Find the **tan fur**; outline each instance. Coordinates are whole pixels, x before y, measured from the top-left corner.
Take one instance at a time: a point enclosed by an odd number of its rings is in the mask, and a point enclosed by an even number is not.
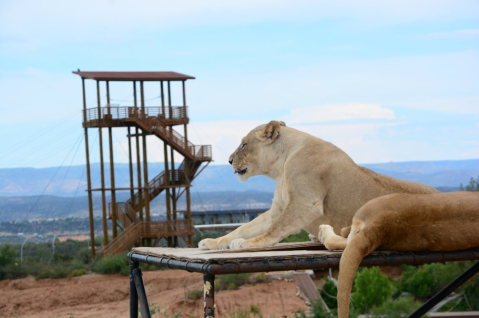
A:
[[[392,194],[371,200],[358,210],[354,217],[349,235],[347,240],[332,233],[332,229],[327,225],[320,226],[321,239],[327,241],[340,248],[342,243],[345,249],[341,258],[338,288],[338,318],[348,318],[351,289],[356,271],[363,258],[376,249],[382,250],[411,251],[425,250],[434,251],[445,251],[462,250],[479,246],[479,192],[457,192],[455,193],[417,194]]]
[[[378,174],[356,165],[348,155],[332,144],[295,129],[287,127],[284,122],[272,121],[254,129],[243,138],[240,145],[230,157],[234,171],[247,171],[238,178],[245,182],[251,176],[264,175],[277,181],[274,197],[271,208],[258,217],[227,235],[216,239],[205,239],[198,244],[201,249],[214,249],[264,247],[276,244],[289,235],[304,229],[312,235],[316,241],[320,224],[330,224],[338,234],[342,228],[350,225],[354,213],[364,204],[373,198],[392,193],[432,193],[437,192],[433,187],[413,182],[399,180]]]

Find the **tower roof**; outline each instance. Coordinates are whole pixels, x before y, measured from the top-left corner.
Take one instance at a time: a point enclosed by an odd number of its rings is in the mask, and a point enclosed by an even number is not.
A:
[[[196,78],[188,75],[173,72],[99,72],[79,71],[75,71],[71,72],[78,75],[85,79],[89,79],[105,81],[182,81]]]

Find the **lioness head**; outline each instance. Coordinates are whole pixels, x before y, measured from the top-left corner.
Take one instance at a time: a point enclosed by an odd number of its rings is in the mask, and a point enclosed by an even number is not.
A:
[[[256,127],[244,137],[243,137],[239,146],[229,157],[229,161],[241,181],[246,181],[249,177],[262,174],[266,174],[268,171],[268,165],[277,158],[274,154],[274,143],[280,135],[280,130],[282,126],[285,127],[285,123],[281,121],[271,121],[270,123]]]

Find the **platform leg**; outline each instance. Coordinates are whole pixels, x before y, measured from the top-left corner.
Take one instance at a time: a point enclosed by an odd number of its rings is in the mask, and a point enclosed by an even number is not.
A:
[[[424,315],[442,300],[463,284],[469,279],[475,275],[479,270],[479,261],[475,264],[448,285],[427,301],[419,308],[413,313],[408,318],[416,318],[421,317]]]
[[[215,313],[214,291],[214,286],[215,276],[213,275],[204,275],[204,318],[213,318]]]
[[[131,260],[129,261],[130,267],[130,318],[138,318],[138,297],[134,281],[133,272],[133,270],[137,269],[139,265],[139,263]]]
[[[151,315],[148,301],[144,284],[142,277],[142,273],[140,269],[136,268],[132,270],[132,274],[134,283],[136,290],[137,295],[140,306],[140,310],[142,315],[142,318],[151,318]]]

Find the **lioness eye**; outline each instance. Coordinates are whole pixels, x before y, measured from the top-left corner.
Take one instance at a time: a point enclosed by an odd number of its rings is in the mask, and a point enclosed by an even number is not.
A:
[[[246,143],[244,143],[241,145],[241,149],[243,149],[246,145]]]

